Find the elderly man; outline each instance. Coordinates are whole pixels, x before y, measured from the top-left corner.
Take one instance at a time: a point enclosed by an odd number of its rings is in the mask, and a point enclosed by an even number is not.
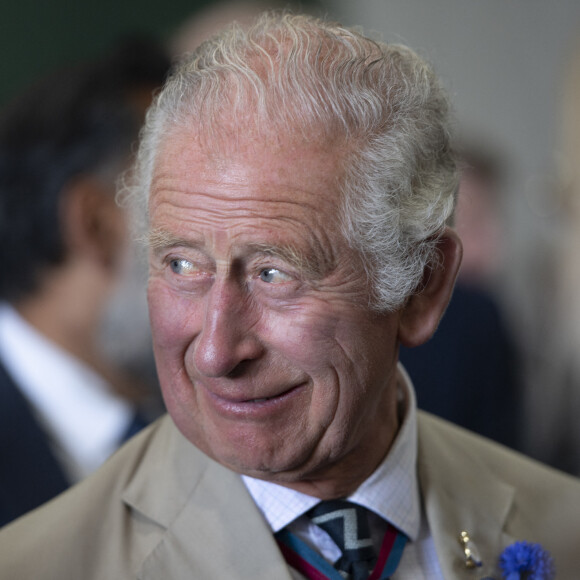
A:
[[[460,240],[448,226],[457,179],[448,130],[447,103],[430,69],[410,49],[373,42],[344,28],[305,17],[268,15],[246,34],[234,27],[205,44],[181,64],[151,109],[140,149],[133,192],[144,208],[150,249],[149,303],[158,368],[169,415],[124,446],[97,474],[42,509],[6,528],[0,536],[0,576],[8,578],[235,579],[354,578],[437,578],[499,577],[500,554],[507,571],[521,565],[540,573],[551,569],[550,551],[562,578],[574,577],[580,532],[580,485],[571,478],[549,470],[436,419],[416,412],[412,387],[397,361],[399,344],[419,345],[432,335],[449,299],[461,256]]]

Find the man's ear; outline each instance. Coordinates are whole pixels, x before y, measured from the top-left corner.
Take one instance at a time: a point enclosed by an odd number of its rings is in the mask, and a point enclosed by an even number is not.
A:
[[[114,197],[115,193],[114,184],[107,185],[102,181],[91,176],[81,176],[68,185],[63,198],[61,210],[63,232],[67,253],[72,256],[81,256],[85,259],[91,259],[107,270],[115,266],[124,243],[125,231],[125,219],[121,209],[117,206]]]
[[[450,228],[446,228],[436,244],[439,257],[438,263],[429,265],[425,270],[421,286],[416,293],[410,296],[401,313],[399,327],[399,337],[401,344],[407,347],[413,347],[421,345],[431,337],[435,331],[451,297],[455,281],[462,258],[462,244],[456,232]]]

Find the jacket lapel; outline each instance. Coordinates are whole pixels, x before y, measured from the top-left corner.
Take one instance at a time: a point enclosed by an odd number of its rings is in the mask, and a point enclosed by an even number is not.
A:
[[[138,575],[139,580],[157,580],[162,577],[177,580],[189,580],[197,578],[219,578],[224,577],[253,580],[291,580],[290,572],[276,544],[270,529],[252,500],[239,476],[209,459],[184,438],[167,418],[163,437],[157,438],[147,458],[124,494],[125,501],[135,510],[158,525],[158,531],[148,540],[150,549],[142,562]]]
[[[499,479],[479,462],[473,446],[463,447],[471,436],[466,434],[464,439],[455,435],[450,438],[447,425],[420,413],[419,426],[419,444],[418,467],[421,491],[427,518],[444,578],[473,579],[486,577],[499,578],[497,563],[503,547],[515,540],[503,531],[515,492],[514,488]],[[466,567],[464,551],[459,540],[462,530],[468,533],[480,556],[482,566],[474,570]]]

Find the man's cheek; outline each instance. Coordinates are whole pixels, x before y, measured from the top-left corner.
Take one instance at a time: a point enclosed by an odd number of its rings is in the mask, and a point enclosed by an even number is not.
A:
[[[326,325],[324,321],[315,316],[310,316],[284,322],[280,321],[277,325],[278,331],[271,334],[270,346],[275,350],[283,353],[285,358],[308,372],[315,372],[325,365],[334,350],[335,342],[333,327]]]
[[[197,304],[188,297],[181,295],[165,285],[162,281],[152,280],[149,284],[148,293],[149,313],[154,344],[158,348],[168,349],[183,346],[194,339],[198,332],[198,317],[199,309]]]

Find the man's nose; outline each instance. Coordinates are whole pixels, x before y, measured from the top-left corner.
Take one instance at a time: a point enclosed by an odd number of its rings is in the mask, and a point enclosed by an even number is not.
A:
[[[244,290],[234,281],[216,281],[206,295],[205,310],[202,328],[196,340],[194,352],[194,362],[198,372],[207,377],[217,377],[226,376],[234,372],[242,362],[259,358],[263,351],[263,347],[255,333],[258,314],[255,307],[251,303],[251,299]]]

